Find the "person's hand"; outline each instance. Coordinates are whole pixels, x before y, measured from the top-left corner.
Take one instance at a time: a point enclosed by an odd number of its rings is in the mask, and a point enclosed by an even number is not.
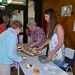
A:
[[[46,60],[48,62],[52,59],[53,55],[51,54],[50,53]]]
[[[31,30],[27,29],[26,30],[26,35],[30,36],[32,32]]]
[[[24,63],[25,61],[23,58],[21,62]]]
[[[25,44],[24,48],[26,49],[28,45],[29,44]]]
[[[26,29],[26,35],[29,35],[29,29]]]
[[[24,48],[27,49],[27,50],[31,48],[31,46],[29,45]]]
[[[26,47],[28,44],[23,45]]]
[[[42,50],[43,48],[43,46],[39,46],[41,47],[37,48],[37,50]]]

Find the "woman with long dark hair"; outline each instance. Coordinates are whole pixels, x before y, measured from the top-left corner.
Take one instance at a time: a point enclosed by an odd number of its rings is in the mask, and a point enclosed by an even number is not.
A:
[[[49,62],[50,60],[54,63],[60,67],[62,67],[64,63],[64,30],[61,24],[60,25],[57,19],[56,13],[53,9],[49,9],[45,11],[45,15],[43,16],[45,16],[45,20],[46,20],[48,24],[47,31],[47,38],[48,38],[44,44],[40,47],[39,48],[37,48],[41,50],[45,45],[49,44],[49,49],[50,53],[47,58],[46,60]]]

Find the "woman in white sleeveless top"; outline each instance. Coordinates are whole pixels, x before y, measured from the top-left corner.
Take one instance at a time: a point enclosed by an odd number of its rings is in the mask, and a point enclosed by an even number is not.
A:
[[[57,65],[57,66],[62,67],[64,63],[64,30],[61,24],[58,23],[57,17],[55,11],[53,9],[49,9],[45,11],[45,19],[48,23],[47,31],[48,35],[48,39],[46,41],[42,46],[37,49],[41,49],[40,50],[46,45],[49,44],[49,50],[50,52],[46,60],[49,62],[50,61],[51,61]]]

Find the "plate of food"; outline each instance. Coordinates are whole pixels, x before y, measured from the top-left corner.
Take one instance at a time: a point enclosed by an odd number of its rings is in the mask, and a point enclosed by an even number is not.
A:
[[[38,55],[42,53],[41,51],[33,50],[27,50],[24,49],[20,51],[31,56],[33,56]]]
[[[21,57],[24,59],[22,60],[26,60],[26,56]]]
[[[36,54],[31,50],[21,50],[22,52],[31,56],[35,56]]]
[[[41,54],[43,52],[36,50],[32,50],[36,53],[34,54]]]
[[[27,64],[26,67],[27,69],[34,68],[34,64]]]
[[[23,50],[23,47],[22,46],[18,46],[18,50]]]
[[[38,69],[34,69],[33,72],[33,74],[38,75],[40,74],[40,70]]]

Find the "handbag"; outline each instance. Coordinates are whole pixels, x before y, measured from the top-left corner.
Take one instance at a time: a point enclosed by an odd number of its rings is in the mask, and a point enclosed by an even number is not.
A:
[[[73,75],[72,67],[70,66],[68,67],[67,67],[66,71],[68,74],[69,75]]]

